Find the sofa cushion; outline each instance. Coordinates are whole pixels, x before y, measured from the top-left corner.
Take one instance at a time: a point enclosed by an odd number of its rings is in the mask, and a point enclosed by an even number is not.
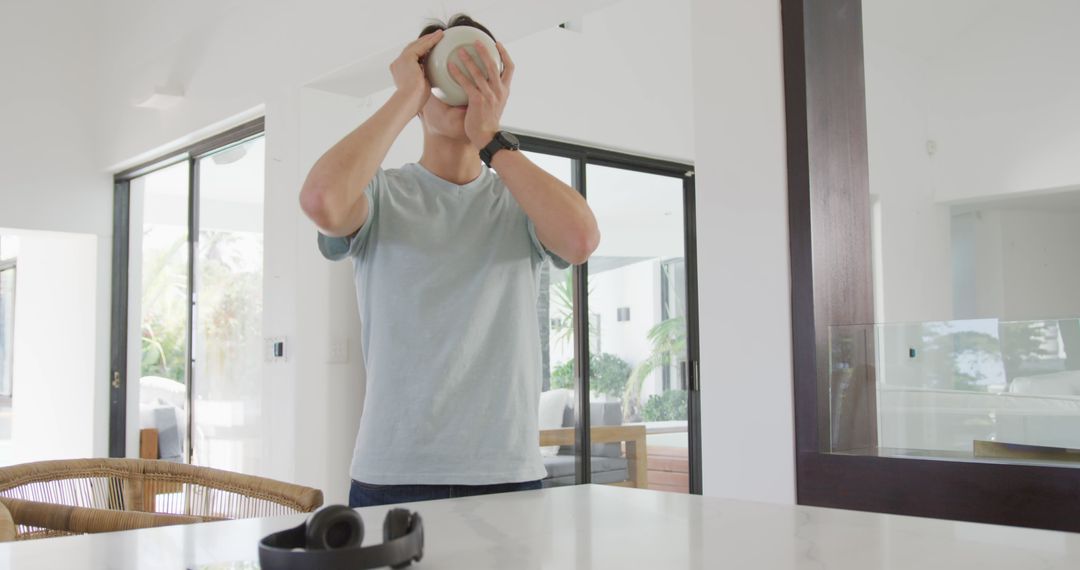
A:
[[[603,426],[622,425],[622,413],[621,402],[616,400],[604,402],[590,402],[590,419],[592,426]],[[605,457],[618,458],[622,457],[621,443],[611,443],[595,444],[591,446],[592,457]],[[566,408],[564,412],[563,427],[574,427],[574,413],[576,402],[575,398],[570,397]],[[574,446],[561,446],[557,455],[574,455]]]
[[[566,389],[556,389],[540,393],[538,423],[540,431],[562,427],[565,417],[564,413],[571,395],[571,391]],[[559,450],[559,446],[541,447],[541,455],[546,457],[555,456]]]
[[[1051,373],[1032,376],[1014,378],[1010,383],[1008,389],[1008,393],[1045,396],[1080,396],[1080,371],[1063,371],[1061,372]]]
[[[619,483],[629,480],[624,472],[610,471],[593,474],[592,483],[597,484],[604,484]],[[575,476],[565,476],[561,477],[542,480],[542,487],[546,488],[576,485]]]
[[[569,477],[573,478],[575,474],[575,457],[571,455],[559,455],[551,457],[545,457],[543,461],[546,469],[548,478]],[[593,478],[596,479],[597,475],[602,473],[615,472],[621,474],[617,481],[628,479],[628,463],[626,459],[620,459],[604,457],[594,457],[592,460]]]
[[[159,455],[162,460],[177,462],[182,462],[183,446],[179,433],[177,419],[174,408],[169,405],[153,409],[154,417],[154,422],[159,431],[158,435]]]

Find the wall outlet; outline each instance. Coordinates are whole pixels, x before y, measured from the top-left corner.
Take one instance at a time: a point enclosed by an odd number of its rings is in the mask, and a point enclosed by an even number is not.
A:
[[[330,340],[328,347],[327,362],[333,364],[343,364],[348,363],[349,358],[348,351],[348,337],[337,337]]]

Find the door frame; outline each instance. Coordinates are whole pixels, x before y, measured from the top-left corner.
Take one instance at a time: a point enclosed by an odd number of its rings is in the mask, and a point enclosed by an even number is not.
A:
[[[695,181],[693,164],[651,157],[530,135],[517,135],[521,143],[521,150],[563,157],[572,160],[572,186],[587,198],[587,166],[591,164],[681,179],[682,183],[684,238],[684,252],[686,257],[687,365],[689,488],[691,494],[702,494],[700,409],[700,365],[696,234]],[[577,416],[575,420],[576,482],[582,484],[591,483],[591,450],[588,358],[581,357],[589,352],[588,311],[588,264],[573,266],[574,321],[575,325],[575,389],[579,399],[576,403]]]
[[[132,180],[158,170],[187,161],[189,170],[188,215],[188,293],[194,292],[198,245],[198,164],[200,158],[265,134],[265,117],[260,117],[114,174],[113,185],[113,231],[111,285],[111,335],[109,393],[109,457],[126,457],[127,420],[128,312],[129,292],[130,186]],[[191,435],[193,382],[192,351],[195,327],[195,297],[188,301],[188,322],[186,344],[187,394],[187,427],[184,445],[186,458],[189,463],[192,455]]]

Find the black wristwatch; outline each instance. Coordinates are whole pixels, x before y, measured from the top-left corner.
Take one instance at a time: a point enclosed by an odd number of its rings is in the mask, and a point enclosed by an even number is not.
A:
[[[487,144],[484,148],[480,150],[480,156],[484,163],[490,168],[492,159],[497,152],[501,150],[508,150],[515,151],[519,150],[520,146],[519,140],[511,133],[507,131],[498,131],[491,142]]]

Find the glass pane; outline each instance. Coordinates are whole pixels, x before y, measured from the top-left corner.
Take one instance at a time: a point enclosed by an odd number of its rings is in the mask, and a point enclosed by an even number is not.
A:
[[[946,457],[961,460],[988,460],[1019,459],[1076,462],[1080,459],[1080,330],[1080,318],[1032,321],[1005,321],[989,319],[861,326],[837,326],[830,330],[832,383],[832,439],[835,452]],[[876,407],[878,425],[876,445],[845,445],[856,419]],[[876,369],[874,399],[861,400],[853,387],[868,363]]]
[[[875,302],[873,324],[836,322],[830,333],[830,404],[828,449],[838,452],[1001,461],[1007,456],[995,444],[1027,445],[1030,459],[1049,458],[1045,448],[1080,449],[1080,328],[1080,299],[1076,286],[1080,271],[1075,245],[1080,239],[1080,119],[1080,76],[1059,74],[1059,70],[1080,67],[1080,39],[1071,24],[1080,18],[1080,4],[1073,2],[980,4],[979,18],[930,4],[873,1],[863,3],[872,266]],[[963,28],[962,42],[953,32]]]
[[[14,312],[16,268],[0,270],[0,465],[7,465],[11,462],[12,428],[13,361],[14,337]]]
[[[131,204],[129,244],[129,366],[128,379],[138,379],[137,387],[128,387],[137,390],[139,402],[139,429],[152,428],[159,431],[159,451],[162,459],[184,462],[187,421],[187,350],[189,295],[188,208],[189,179],[187,162],[182,162],[132,180],[130,187]]]
[[[548,264],[542,269],[538,307],[538,320],[542,352],[543,381],[538,413],[541,442],[559,444],[541,446],[541,454],[548,473],[542,483],[546,487],[573,485],[576,481],[576,458],[574,438],[576,392],[574,368],[574,344],[572,271]],[[573,163],[566,158],[527,152],[529,159],[565,183],[570,184]]]
[[[199,233],[196,265],[197,289],[193,394],[193,463],[238,472],[259,473],[261,445],[262,353],[263,263],[264,139],[260,137],[199,159]]]
[[[603,240],[588,264],[591,412],[592,430],[593,482],[619,484],[686,493],[689,489],[688,434],[686,292],[682,179],[599,166],[587,166],[587,197],[597,218]]]

